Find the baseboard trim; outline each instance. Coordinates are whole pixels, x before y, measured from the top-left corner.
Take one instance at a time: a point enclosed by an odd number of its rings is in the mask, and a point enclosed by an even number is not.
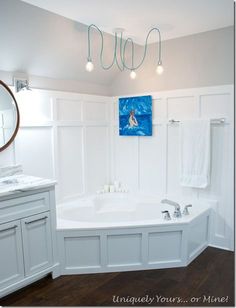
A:
[[[224,250],[230,251],[234,252],[234,249],[230,249],[230,248],[217,245],[212,244],[208,244],[209,247],[211,247]]]

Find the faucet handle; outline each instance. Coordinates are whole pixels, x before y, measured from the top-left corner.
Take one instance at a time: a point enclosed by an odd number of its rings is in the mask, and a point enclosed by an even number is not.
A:
[[[189,215],[189,211],[188,210],[189,207],[192,207],[192,204],[189,204],[185,206],[183,211],[183,215]]]
[[[161,212],[164,214],[164,220],[171,220],[171,218],[168,210],[166,210],[164,211]]]

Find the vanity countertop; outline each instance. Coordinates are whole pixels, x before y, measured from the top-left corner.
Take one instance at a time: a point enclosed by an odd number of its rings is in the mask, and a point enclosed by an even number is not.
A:
[[[21,192],[25,192],[30,191],[37,189],[45,188],[56,185],[56,180],[47,179],[31,176],[23,174],[16,174],[10,176],[0,177],[0,197],[2,197],[10,195]]]

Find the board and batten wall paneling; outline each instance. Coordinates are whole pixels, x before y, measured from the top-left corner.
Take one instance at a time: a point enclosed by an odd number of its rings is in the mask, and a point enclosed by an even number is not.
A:
[[[167,100],[167,109],[168,115],[167,115],[169,119],[190,119],[194,118],[198,116],[198,102],[196,101],[194,96],[177,97],[179,96],[175,97],[168,97]]]
[[[32,89],[33,91],[20,92],[15,95],[19,106],[20,114],[20,130],[13,144],[7,149],[0,153],[0,165],[22,164],[24,172],[31,175],[48,178],[55,178],[58,183],[56,187],[57,202],[62,202],[79,196],[88,192],[94,192],[109,181],[109,147],[110,127],[109,123],[110,115],[109,103],[111,98],[102,96],[88,95],[55,91],[41,90]]]
[[[109,131],[110,127],[109,122],[109,98],[100,96],[76,95],[71,95],[57,96],[54,100],[54,116],[56,125],[55,130],[56,149],[55,156],[56,173],[58,180],[57,196],[59,202],[61,202],[76,198],[86,193],[93,193],[100,189],[105,183],[109,182]]]
[[[82,102],[77,100],[61,99],[57,99],[57,120],[60,121],[82,121]]]
[[[25,174],[34,175],[41,177],[49,178],[53,178],[54,174],[53,169],[53,153],[52,149],[53,135],[52,127],[24,127],[19,129],[18,135],[15,142],[15,150],[16,162],[22,165],[24,170]]]
[[[125,187],[132,191],[141,191],[180,200],[203,199],[211,200],[214,205],[214,216],[211,232],[211,245],[233,250],[233,171],[234,167],[233,156],[233,85],[177,90],[153,93],[153,137],[132,137],[118,136],[118,109],[117,98],[52,91],[38,90],[17,94],[21,117],[21,127],[14,143],[7,149],[0,153],[0,165],[8,165],[18,163],[23,164],[25,172],[36,176],[53,177],[58,180],[57,191],[57,202],[63,202],[86,192],[94,192],[106,182],[116,180],[120,180]],[[179,124],[169,124],[169,119],[217,118],[226,117],[226,124],[211,125],[211,185],[205,189],[198,189],[181,187],[179,183]]]
[[[21,126],[32,124],[32,127],[47,121],[51,121],[53,118],[52,106],[52,102],[50,98],[50,92],[41,90],[35,90],[30,91],[21,91],[15,94],[16,99],[18,103],[20,115],[20,122]]]
[[[84,170],[83,157],[83,128],[79,127],[58,127],[58,188],[59,200],[70,198],[75,198],[79,196],[84,193],[84,187],[83,174]]]
[[[113,179],[118,179],[132,191],[151,192],[161,197],[167,197],[184,203],[192,200],[207,199],[214,205],[211,233],[211,245],[233,250],[233,230],[234,186],[233,176],[234,164],[233,153],[234,109],[233,85],[220,86],[177,90],[154,93],[141,93],[140,95],[151,94],[153,99],[153,137],[130,137],[118,136],[118,97],[114,98],[112,115],[113,139],[113,153],[111,170]],[[211,184],[205,189],[189,188],[180,186],[180,174],[179,123],[170,124],[169,119],[179,120],[209,118],[211,119],[225,117],[226,124],[211,124]]]
[[[114,150],[114,159],[115,163],[114,168],[114,180],[118,180],[121,182],[122,186],[129,190],[133,191],[137,191],[139,187],[139,170],[138,166],[139,156],[139,140],[131,136],[125,137],[127,136],[119,136],[119,132],[116,126],[114,129],[114,136],[113,140]]]
[[[5,151],[0,152],[0,165],[3,166],[8,166],[14,164],[15,164],[15,145],[14,147],[15,142],[13,142],[9,147],[4,150]]]
[[[109,138],[109,134],[108,127],[104,126],[99,127],[93,126],[89,126],[91,127],[86,127],[85,132],[85,146],[86,152],[85,151],[86,170],[86,180],[85,178],[86,184],[87,192],[94,193],[98,190],[102,188],[104,184],[109,182],[109,146],[108,142]]]
[[[211,184],[207,189],[199,191],[199,198],[208,198],[210,197],[217,200],[215,211],[215,222],[213,227],[214,237],[214,242],[216,246],[233,247],[233,210],[234,198],[233,194],[234,190],[234,183],[233,179],[234,175],[234,149],[233,136],[234,127],[233,92],[226,91],[217,92],[217,91],[200,95],[200,110],[201,116],[224,117],[227,119],[227,124],[223,125],[212,125],[211,128],[212,137],[211,142],[211,161],[212,165],[211,170]]]
[[[166,136],[166,131],[164,125],[155,125],[153,128],[153,138],[140,137],[139,140],[139,187],[143,192],[148,193],[155,193],[159,195],[163,194],[165,190],[165,182],[166,178],[165,171],[166,157],[166,153],[165,149],[162,145],[164,144]]]

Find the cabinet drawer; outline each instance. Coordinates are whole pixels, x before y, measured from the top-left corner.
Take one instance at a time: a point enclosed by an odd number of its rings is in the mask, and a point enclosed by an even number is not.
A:
[[[0,201],[0,223],[13,220],[32,215],[49,210],[49,192],[41,192],[43,193],[39,193],[23,197],[20,197],[2,201]]]

